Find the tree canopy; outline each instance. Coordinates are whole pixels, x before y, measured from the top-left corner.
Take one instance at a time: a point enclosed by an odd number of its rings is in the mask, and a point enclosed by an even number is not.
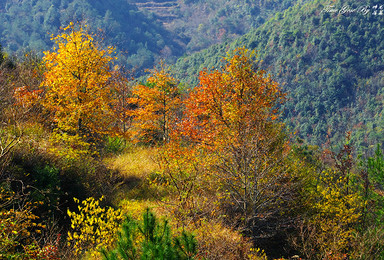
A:
[[[44,60],[46,67],[46,71],[44,75],[44,79],[41,85],[45,90],[45,96],[43,102],[44,107],[52,113],[53,119],[58,129],[77,134],[81,136],[88,135],[111,133],[113,129],[113,124],[115,116],[113,109],[114,101],[114,92],[113,77],[117,72],[113,70],[113,62],[114,58],[112,56],[114,49],[111,47],[104,49],[95,42],[93,36],[86,31],[86,26],[71,23],[68,27],[65,28],[63,33],[53,38],[57,46],[54,50],[45,52]]]

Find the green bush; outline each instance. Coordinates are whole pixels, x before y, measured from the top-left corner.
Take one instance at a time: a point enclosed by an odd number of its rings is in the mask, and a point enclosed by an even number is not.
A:
[[[173,237],[167,221],[159,223],[154,214],[148,209],[143,214],[143,223],[138,223],[129,217],[123,224],[122,230],[119,234],[117,245],[115,249],[109,252],[102,250],[105,260],[130,259],[181,259],[179,260],[195,259],[197,252],[197,242],[193,235],[183,232],[181,236]]]
[[[126,139],[119,137],[113,137],[107,136],[105,142],[104,146],[104,150],[106,153],[117,154],[118,154],[124,151],[128,146]]]

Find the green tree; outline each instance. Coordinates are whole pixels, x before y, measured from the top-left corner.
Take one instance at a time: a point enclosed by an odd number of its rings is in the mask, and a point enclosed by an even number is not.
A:
[[[159,223],[154,214],[148,209],[143,214],[143,222],[139,223],[129,218],[123,223],[122,231],[119,235],[116,249],[108,252],[104,249],[102,252],[106,260],[113,260],[122,259],[126,260],[147,259],[162,259],[173,260],[171,259],[186,260],[195,259],[197,252],[197,243],[193,235],[183,232],[181,236],[173,237],[168,222]]]

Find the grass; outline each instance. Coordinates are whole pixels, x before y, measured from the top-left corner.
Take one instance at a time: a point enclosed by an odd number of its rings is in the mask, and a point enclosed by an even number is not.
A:
[[[118,191],[114,197],[115,204],[120,204],[125,202],[123,201],[136,201],[140,203],[146,203],[146,201],[152,201],[152,202],[161,200],[165,196],[167,196],[167,192],[163,186],[152,183],[149,181],[149,177],[160,170],[159,166],[156,162],[157,153],[155,148],[147,147],[133,147],[126,152],[119,155],[110,157],[104,160],[104,162],[110,169],[118,171],[124,179],[124,182],[120,184]]]
[[[121,173],[123,177],[128,178],[134,178],[145,179],[151,173],[159,170],[158,165],[155,160],[156,154],[155,148],[145,147],[136,147],[131,149],[127,152],[114,157],[106,158],[105,162],[112,170],[117,170]]]

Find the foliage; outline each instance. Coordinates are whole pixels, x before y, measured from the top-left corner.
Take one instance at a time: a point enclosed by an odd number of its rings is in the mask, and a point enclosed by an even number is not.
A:
[[[145,68],[149,68],[159,61],[160,57],[176,56],[181,55],[182,46],[181,42],[176,40],[173,33],[165,29],[163,25],[155,20],[153,15],[139,10],[134,4],[121,0],[106,2],[98,0],[89,1],[75,0],[66,1],[62,0],[40,0],[32,2],[22,0],[17,3],[8,0],[0,2],[0,24],[1,44],[10,53],[21,53],[26,50],[34,50],[39,51],[51,49],[50,34],[58,34],[61,27],[65,27],[72,21],[88,21],[92,32],[102,32],[106,44],[117,46],[121,64],[130,68],[138,69],[140,74]]]
[[[248,48],[257,51],[262,62],[261,67],[271,73],[288,94],[287,102],[282,105],[284,120],[288,127],[311,145],[322,145],[330,137],[333,144],[342,141],[345,131],[352,130],[352,141],[360,151],[366,151],[369,145],[383,143],[382,136],[378,133],[382,132],[382,114],[381,110],[383,78],[382,74],[383,44],[377,32],[381,30],[383,22],[380,15],[374,15],[372,7],[368,15],[360,12],[347,14],[321,12],[327,7],[328,3],[321,1],[306,1],[299,3],[270,19],[258,28],[254,28],[233,42],[211,47],[198,53],[179,59],[174,69],[187,82],[198,82],[197,76],[202,67],[221,67],[220,58],[228,51],[244,45]],[[337,11],[344,6],[358,9],[360,5],[353,1],[336,1],[332,4]],[[376,6],[375,1],[367,1],[366,6]],[[362,44],[365,40],[369,44]]]
[[[355,168],[355,161],[353,157],[353,147],[350,143],[350,132],[346,136],[346,141],[338,153],[325,149],[316,161],[316,157],[308,161],[312,166],[319,165],[314,169],[314,173],[308,173],[308,180],[302,188],[302,195],[305,199],[303,205],[305,210],[301,215],[296,227],[298,232],[292,241],[294,246],[308,259],[343,259],[347,257],[352,257],[357,251],[353,249],[360,236],[363,236],[363,229],[370,225],[367,216],[367,211],[368,205],[372,202],[367,196],[369,189],[369,181],[364,171],[360,172]],[[322,164],[317,162],[321,158]],[[369,248],[360,249],[359,250],[369,250]]]
[[[110,81],[114,72],[111,71],[111,67],[113,48],[102,49],[94,40],[93,36],[86,31],[86,26],[81,26],[77,29],[72,22],[68,27],[64,28],[64,32],[53,39],[57,45],[57,50],[45,52],[44,60],[46,67],[46,71],[44,75],[44,80],[41,85],[46,88],[46,92],[43,102],[44,107],[51,112],[58,129],[81,136],[89,136],[100,135],[112,132],[112,125],[114,118],[114,113],[112,109],[114,102],[112,95],[114,91]]]
[[[40,125],[37,126],[24,123],[20,126],[23,130],[23,134],[20,138],[20,144],[14,147],[7,162],[4,173],[0,178],[0,183],[5,184],[7,188],[14,191],[14,194],[24,194],[27,200],[33,202],[44,201],[43,205],[33,209],[33,214],[39,217],[39,222],[46,224],[49,227],[39,234],[31,231],[32,236],[36,237],[37,243],[29,248],[31,255],[36,254],[38,250],[42,249],[46,246],[52,245],[52,251],[56,246],[60,255],[65,255],[68,248],[64,247],[62,243],[58,244],[55,242],[59,232],[63,229],[69,228],[67,217],[63,214],[68,208],[74,212],[76,207],[73,202],[73,196],[82,199],[91,196],[101,196],[101,194],[107,195],[107,200],[111,200],[111,194],[115,192],[116,183],[121,181],[116,171],[109,170],[99,161],[89,157],[83,157],[76,159],[70,159],[51,154],[49,148],[53,146],[49,141],[50,137],[50,133]],[[15,134],[12,130],[8,134]]]
[[[116,249],[109,252],[103,250],[104,259],[176,259],[194,259],[197,252],[197,244],[193,235],[183,232],[180,237],[172,237],[171,230],[167,221],[159,223],[154,214],[147,209],[143,214],[143,223],[138,223],[129,218],[124,223],[122,227],[122,231],[119,235]]]
[[[242,0],[232,1],[234,0],[218,0],[214,1],[210,0],[202,1],[184,0],[178,1],[178,17],[175,17],[173,22],[168,27],[177,33],[182,32],[182,35],[186,36],[186,51],[189,53],[202,50],[212,45],[219,43],[227,42],[236,38],[246,33],[252,28],[256,28],[260,26],[269,18],[276,14],[274,13],[287,9],[298,1],[290,0],[270,0],[257,2]]]
[[[112,137],[107,135],[105,143],[105,147],[103,149],[106,153],[115,154],[120,154],[125,150],[126,150],[129,145],[126,139],[121,137],[115,136]]]
[[[218,197],[222,206],[228,210],[227,214],[238,220],[244,228],[251,232],[258,232],[256,228],[257,219],[274,209],[279,201],[284,200],[284,194],[289,194],[289,175],[283,163],[289,147],[284,135],[284,127],[276,121],[279,114],[276,106],[282,102],[285,96],[276,83],[266,76],[264,71],[255,70],[255,65],[251,53],[244,48],[239,48],[232,52],[226,60],[226,64],[222,69],[211,72],[203,71],[200,76],[200,86],[193,91],[186,102],[186,116],[182,123],[182,132],[191,142],[196,144],[196,149],[206,150],[205,154],[213,154],[207,173],[209,177],[215,184],[219,193]]]
[[[135,109],[131,110],[130,114],[133,118],[133,136],[135,141],[142,141],[146,143],[167,143],[176,117],[176,113],[180,106],[180,95],[177,81],[164,66],[164,64],[161,64],[161,68],[154,70],[148,79],[146,85],[141,84],[134,87],[132,94],[133,97],[129,99],[129,101]]]
[[[11,114],[19,120],[37,122],[43,122],[45,116],[42,112],[42,107],[40,101],[44,91],[40,87],[45,69],[42,59],[35,52],[27,52],[21,57],[15,58],[16,67],[7,73],[8,84],[12,86],[13,94],[12,107],[9,109]]]
[[[78,207],[79,213],[68,211],[68,215],[71,219],[71,227],[73,231],[68,233],[68,243],[74,248],[74,254],[78,256],[83,254],[89,250],[91,253],[92,257],[96,257],[100,253],[97,251],[104,247],[111,247],[115,241],[115,236],[117,233],[118,229],[124,218],[122,212],[109,207],[101,207],[99,203],[103,200],[103,196],[99,201],[91,197],[79,203],[78,199],[74,198],[75,202],[80,204]]]
[[[49,244],[40,247],[37,241],[37,236],[47,227],[39,222],[39,217],[32,212],[42,203],[36,203],[26,202],[23,197],[12,192],[8,191],[4,188],[4,182],[0,187],[0,258],[3,259],[58,259],[58,253],[56,244],[49,245]]]
[[[318,212],[314,217],[313,221],[315,222],[319,229],[319,233],[316,240],[319,246],[322,257],[326,257],[334,259],[342,259],[342,255],[348,252],[357,225],[360,221],[364,207],[364,203],[359,193],[350,189],[349,184],[346,177],[338,177],[336,173],[331,171],[326,171],[320,178],[317,188],[318,199],[312,207]]]
[[[0,117],[4,125],[15,124],[16,122],[29,120],[33,118],[34,122],[42,120],[41,110],[41,106],[34,101],[39,99],[42,93],[39,87],[42,80],[42,76],[44,71],[44,67],[40,58],[34,52],[29,52],[17,57],[7,55],[0,67],[0,95]]]
[[[362,174],[367,180],[366,186],[366,190],[364,195],[370,203],[367,208],[366,212],[368,219],[373,218],[376,223],[382,226],[384,214],[383,210],[384,200],[383,196],[384,174],[384,159],[382,151],[379,144],[378,144],[375,151],[374,156],[359,160],[361,164],[362,170]]]
[[[87,142],[82,138],[78,135],[74,135],[68,134],[64,132],[59,132],[61,131],[57,130],[52,133],[51,138],[51,142],[55,145],[48,150],[59,157],[68,161],[77,161],[88,157],[91,155],[95,155],[98,153],[95,151],[91,151],[95,148],[90,146],[92,145]]]
[[[293,244],[307,259],[342,259],[353,254],[352,246],[357,241],[356,237],[359,233],[360,225],[364,225],[364,214],[367,202],[363,196],[361,186],[360,177],[351,172],[344,174],[337,170],[327,169],[322,172],[318,175],[313,175],[308,189],[305,194],[307,211],[301,216],[302,220],[298,225],[298,234],[293,240]]]
[[[367,170],[369,176],[372,181],[374,182],[373,185],[376,186],[375,188],[382,190],[384,185],[384,156],[379,144],[378,144],[376,149],[375,152],[374,156],[370,157],[367,158],[364,164]]]

